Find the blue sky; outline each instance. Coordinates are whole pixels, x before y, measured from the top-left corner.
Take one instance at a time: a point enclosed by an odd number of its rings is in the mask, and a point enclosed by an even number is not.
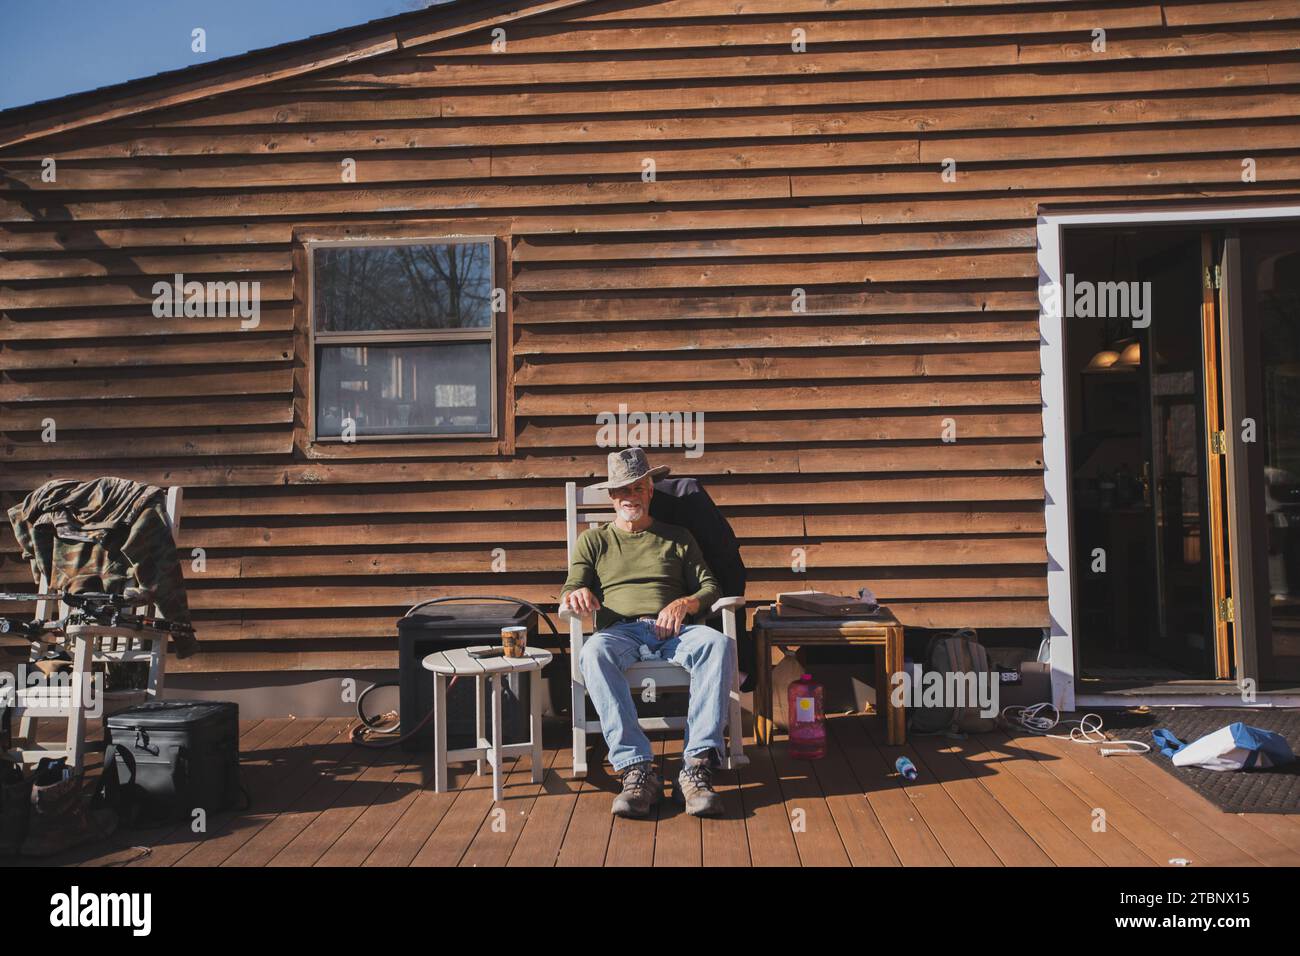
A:
[[[429,0],[0,0],[0,109],[6,109],[225,57],[429,6]],[[193,53],[191,34],[196,27],[206,30],[206,53]]]

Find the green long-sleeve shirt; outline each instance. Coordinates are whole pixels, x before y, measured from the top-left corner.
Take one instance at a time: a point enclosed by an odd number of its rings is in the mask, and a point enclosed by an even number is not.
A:
[[[722,595],[716,579],[704,559],[701,548],[687,529],[655,520],[642,532],[628,532],[618,529],[613,522],[584,531],[577,541],[575,556],[561,594],[561,600],[569,591],[583,587],[591,589],[601,603],[595,622],[597,628],[607,627],[617,616],[657,615],[667,604],[681,597],[699,598],[702,618]]]

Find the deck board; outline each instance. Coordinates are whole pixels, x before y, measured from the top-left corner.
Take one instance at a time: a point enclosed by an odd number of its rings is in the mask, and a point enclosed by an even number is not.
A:
[[[1125,769],[1123,765],[1143,759],[1132,757],[1102,757],[1096,747],[1074,744],[1068,744],[1057,748],[1066,757],[1058,766],[1068,761],[1119,795],[1153,824],[1164,828],[1192,851],[1190,859],[1216,866],[1257,866],[1260,862],[1224,837],[1218,829],[1230,827],[1234,819],[1233,814],[1219,814],[1222,818],[1214,827],[1208,826],[1185,808],[1172,801],[1139,777]]]
[[[917,813],[889,764],[856,720],[841,719],[829,722],[829,736],[841,749],[900,862],[906,866],[949,866],[953,864],[925,821]]]
[[[703,841],[701,819],[686,814],[682,807],[669,798],[660,803],[653,851],[653,865],[657,867],[700,867],[703,861]],[[666,797],[676,790],[678,776],[682,769],[682,738],[674,734],[672,738],[662,740],[663,754],[661,766],[666,782]]]
[[[565,838],[582,783],[570,777],[572,750],[566,746],[555,751],[555,757],[544,779],[540,792],[535,800],[506,865],[515,867],[554,866]]]
[[[296,721],[268,739],[256,753],[261,759],[241,780],[249,798],[249,812],[222,814],[202,839],[184,830],[176,831],[168,853],[160,853],[158,846],[150,858],[140,861],[140,865],[175,865],[194,866],[217,865],[247,842],[264,825],[274,819],[276,811],[288,805],[286,797],[300,794],[311,780],[300,769],[310,766],[314,758],[326,764],[335,758],[328,748],[346,729],[346,720],[308,719]]]
[[[696,820],[667,798],[645,822],[613,818],[609,805],[619,786],[598,743],[590,754],[588,778],[571,780],[569,734],[561,723],[548,722],[542,784],[532,783],[531,756],[506,761],[503,804],[494,806],[490,771],[479,777],[472,762],[450,766],[448,793],[432,791],[432,753],[365,749],[347,739],[347,719],[276,719],[242,722],[243,782],[254,802],[248,811],[216,814],[206,835],[192,833],[188,823],[149,829],[122,829],[108,840],[38,864],[104,866],[659,866],[1164,866],[1178,856],[1200,866],[1300,866],[1300,815],[1227,814],[1144,759],[1102,758],[1091,748],[1018,732],[913,739],[905,748],[890,747],[875,716],[848,715],[829,720],[827,756],[814,762],[792,759],[781,736],[770,749],[747,745],[748,766],[714,775],[728,812],[719,818]],[[652,734],[654,752],[671,794],[681,767],[681,736]],[[900,753],[907,753],[920,769],[920,780],[904,784],[892,767]],[[1104,808],[1106,827],[1097,829],[1094,808]]]
[[[532,783],[533,767],[531,755],[525,755],[517,761],[513,770],[503,781],[503,787],[519,794],[501,806],[490,809],[459,865],[470,867],[506,866],[539,796],[544,792],[545,776],[542,783]],[[558,754],[554,749],[543,753],[542,764],[548,774]]]
[[[987,734],[974,737],[1023,787],[1035,796],[1063,825],[1108,866],[1129,867],[1154,865],[1156,861],[1119,830],[1113,827],[1094,829],[1093,806],[1048,770],[1045,763],[1038,760],[1035,754],[1016,745],[1004,734]]]
[[[903,786],[915,809],[925,820],[954,866],[1002,866],[1002,862],[980,832],[971,822],[933,774],[923,773],[918,779]],[[885,761],[896,759],[896,754],[905,754],[919,767],[923,762],[912,744],[901,747],[889,747],[885,742],[885,731],[878,719],[856,719],[855,723],[865,731]]]
[[[1105,863],[1052,812],[1050,805],[1042,800],[1003,765],[999,756],[985,747],[976,736],[962,741],[916,739],[916,745],[928,767],[933,768],[937,763],[944,764],[954,772],[961,772],[976,780],[998,806],[1005,811],[1043,853],[1051,866],[1099,866]]]

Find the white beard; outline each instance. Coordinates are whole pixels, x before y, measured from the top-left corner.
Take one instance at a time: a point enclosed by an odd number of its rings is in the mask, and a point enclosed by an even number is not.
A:
[[[625,521],[633,522],[640,518],[644,513],[644,509],[638,506],[619,505],[618,510],[620,515]]]

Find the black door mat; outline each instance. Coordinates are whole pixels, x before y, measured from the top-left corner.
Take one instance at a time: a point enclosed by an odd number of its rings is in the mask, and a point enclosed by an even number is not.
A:
[[[1103,711],[1104,726],[1111,737],[1138,740],[1151,746],[1153,732],[1164,727],[1186,744],[1232,723],[1239,722],[1277,733],[1286,738],[1294,753],[1300,754],[1300,709],[1248,708],[1177,708],[1155,707],[1144,713],[1129,711]],[[1226,812],[1300,814],[1300,758],[1286,766],[1266,770],[1220,772],[1191,767],[1178,767],[1154,747],[1146,757]]]

